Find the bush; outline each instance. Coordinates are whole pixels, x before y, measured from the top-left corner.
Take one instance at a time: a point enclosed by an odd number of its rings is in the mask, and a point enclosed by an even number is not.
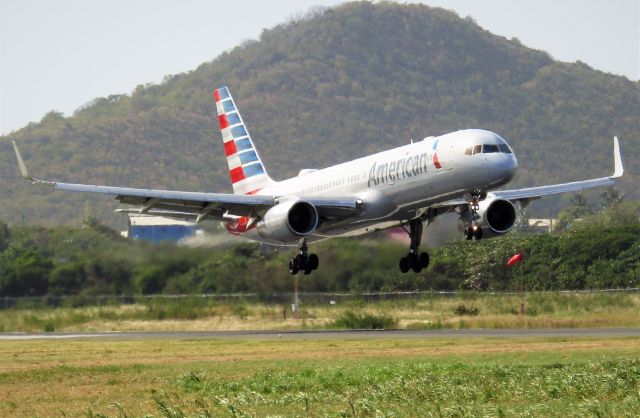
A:
[[[346,329],[394,329],[397,325],[397,320],[389,316],[383,315],[359,314],[352,311],[346,311],[339,316],[330,326],[331,328]]]
[[[477,307],[467,306],[463,304],[459,304],[454,310],[454,314],[460,316],[465,316],[463,315],[472,316],[476,316],[479,314],[479,310]]]
[[[146,308],[145,315],[147,319],[158,320],[166,320],[170,319],[177,320],[192,320],[200,318],[212,316],[214,312],[206,299],[194,297],[195,298],[177,299],[153,298],[145,302]]]

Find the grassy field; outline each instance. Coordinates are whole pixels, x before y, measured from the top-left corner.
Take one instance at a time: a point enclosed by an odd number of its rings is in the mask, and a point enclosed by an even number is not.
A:
[[[521,297],[517,295],[492,295],[472,293],[457,296],[430,294],[393,300],[370,302],[363,300],[336,300],[337,304],[301,302],[301,319],[294,319],[289,304],[267,304],[242,301],[222,302],[193,298],[176,300],[168,299],[150,300],[143,304],[83,307],[39,308],[17,308],[0,311],[0,331],[119,331],[142,330],[242,330],[338,328],[369,328],[382,322],[384,328],[417,329],[453,328],[509,328],[516,327],[539,328],[582,327],[640,327],[640,293],[530,293],[525,296],[526,313],[523,317],[519,315]]]
[[[156,417],[207,416],[448,416],[635,416],[640,408],[640,339],[485,339],[467,339],[292,340],[100,341],[83,340],[49,341],[5,341],[0,344],[0,416],[152,416]]]

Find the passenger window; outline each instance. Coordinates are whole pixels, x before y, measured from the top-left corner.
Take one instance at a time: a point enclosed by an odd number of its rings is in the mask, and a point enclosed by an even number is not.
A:
[[[468,155],[472,155],[472,147],[467,148],[465,149],[465,153],[463,154]]]
[[[511,154],[512,152],[508,145],[504,144],[499,144],[498,147],[500,151],[500,152],[507,153]]]
[[[473,155],[481,153],[482,145],[475,145],[473,148]]]
[[[495,153],[499,152],[498,146],[496,145],[490,144],[487,144],[483,145],[483,153]]]

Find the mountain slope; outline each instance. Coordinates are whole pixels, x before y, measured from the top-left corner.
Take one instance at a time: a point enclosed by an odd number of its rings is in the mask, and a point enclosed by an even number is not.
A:
[[[9,222],[74,223],[92,214],[123,225],[125,221],[110,212],[116,205],[108,199],[36,188],[20,181],[8,140],[18,140],[28,165],[38,177],[76,182],[190,190],[231,191],[211,91],[219,85],[229,86],[271,174],[278,179],[295,175],[300,168],[321,167],[425,137],[468,127],[480,127],[498,132],[512,144],[521,161],[515,185],[543,184],[604,175],[612,171],[611,136],[620,135],[628,174],[623,186],[629,197],[638,197],[634,167],[640,155],[637,140],[640,133],[640,86],[630,80],[593,70],[586,65],[556,62],[546,54],[494,35],[452,12],[420,5],[374,4],[357,2],[314,13],[263,32],[259,41],[247,42],[188,73],[168,77],[159,85],[139,86],[131,95],[99,98],[68,119],[52,113],[42,120],[2,139],[0,157],[0,216]],[[558,199],[546,199],[546,205],[558,206]]]

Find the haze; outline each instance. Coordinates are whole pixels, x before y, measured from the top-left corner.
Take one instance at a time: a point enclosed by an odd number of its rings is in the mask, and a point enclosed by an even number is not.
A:
[[[305,13],[314,5],[331,6],[342,2],[335,0],[290,0],[217,2],[193,0],[179,2],[143,0],[135,1],[94,1],[67,0],[48,2],[29,0],[4,0],[0,5],[0,133],[5,134],[38,120],[51,109],[71,115],[79,107],[97,97],[131,92],[137,85],[161,81],[164,76],[191,70],[247,39],[257,39],[263,30]],[[490,32],[509,37],[517,37],[524,45],[548,51],[555,59],[572,62],[580,60],[597,69],[625,76],[633,80],[640,79],[640,2],[636,0],[598,1],[558,1],[515,2],[508,0],[429,0],[422,3],[454,10],[463,17],[469,15]]]

